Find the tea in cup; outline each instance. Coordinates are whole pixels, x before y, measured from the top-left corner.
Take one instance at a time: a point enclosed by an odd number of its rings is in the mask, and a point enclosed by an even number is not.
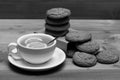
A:
[[[48,42],[54,39],[54,37],[50,35],[42,33],[30,33],[32,34],[27,34],[22,36],[17,39],[17,43],[10,43],[8,46],[9,53],[15,60],[17,56],[17,59],[23,59],[23,60],[33,64],[39,64],[44,63],[50,60],[52,57],[54,53],[56,46],[56,40],[49,44],[47,44]],[[18,51],[14,53],[12,50],[15,49]]]
[[[47,43],[46,43],[40,38],[32,37],[34,38],[30,38],[25,41],[26,47],[31,48],[46,48],[47,47]]]

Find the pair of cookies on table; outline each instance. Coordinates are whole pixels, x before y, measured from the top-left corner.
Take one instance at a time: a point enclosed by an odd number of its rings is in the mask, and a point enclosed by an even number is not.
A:
[[[75,52],[75,54],[73,56],[73,61],[76,65],[84,67],[90,67],[96,65],[97,61],[98,62],[102,64],[113,64],[119,61],[119,54],[118,56],[119,52],[116,51],[118,50],[113,49],[115,50],[111,49],[110,49],[106,47],[106,49],[101,50],[103,51],[98,51],[96,55],[96,53],[92,54],[91,52],[92,51],[93,52],[92,49],[92,46],[90,50],[91,50],[90,52],[88,52],[89,50],[86,46],[86,50],[85,47],[84,45],[84,48],[81,44],[82,47],[80,49],[80,45],[78,49],[82,50],[83,51],[87,51],[85,52],[78,52],[80,51]],[[99,49],[94,47],[94,49],[93,50],[96,51],[95,49]]]
[[[68,33],[68,30],[70,26],[69,20],[70,20],[71,11],[69,9],[63,8],[51,8],[53,9],[49,9],[46,13],[47,16],[45,20],[46,21],[45,28],[45,32],[48,34],[52,35],[56,37],[59,36],[63,36]]]
[[[72,31],[68,33],[65,37],[65,39],[69,42],[68,45],[67,51],[66,55],[69,57],[72,57],[74,63],[78,65],[78,66],[89,67],[96,65],[97,61],[98,62],[105,64],[110,64],[115,63],[119,60],[118,55],[114,54],[113,50],[111,53],[110,50],[107,50],[103,49],[102,51],[98,51],[100,50],[100,46],[96,41],[92,40],[92,34],[84,31]]]

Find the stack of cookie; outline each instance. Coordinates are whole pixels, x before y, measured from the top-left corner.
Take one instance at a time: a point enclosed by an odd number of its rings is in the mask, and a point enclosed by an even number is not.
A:
[[[104,45],[99,43],[96,41],[92,39],[92,37],[91,33],[86,32],[82,31],[69,31],[69,32],[65,37],[65,39],[69,42],[68,44],[66,56],[67,54],[67,56],[72,58],[74,63],[79,66],[86,67],[91,67],[95,65],[96,65],[97,62],[104,64],[113,64],[119,61],[119,58],[118,53],[120,52],[116,53],[116,51],[111,48],[109,48]],[[100,46],[102,45],[102,47]]]
[[[53,9],[49,9],[46,13],[47,16],[45,20],[46,21],[45,26],[45,33],[52,35],[56,37],[59,36],[57,37],[62,36],[63,36],[68,33],[68,30],[70,26],[69,20],[70,20],[71,11],[69,9],[63,8],[51,8]]]

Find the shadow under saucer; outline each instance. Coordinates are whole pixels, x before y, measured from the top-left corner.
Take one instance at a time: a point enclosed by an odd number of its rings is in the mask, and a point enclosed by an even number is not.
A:
[[[63,63],[53,68],[48,69],[44,70],[40,71],[42,70],[29,70],[20,68],[15,66],[10,63],[9,64],[10,69],[15,72],[18,73],[28,75],[47,75],[52,74],[58,72],[62,70],[65,64],[65,62],[63,62]]]

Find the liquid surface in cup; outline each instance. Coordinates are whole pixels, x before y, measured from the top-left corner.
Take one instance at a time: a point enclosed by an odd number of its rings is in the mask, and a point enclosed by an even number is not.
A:
[[[48,45],[42,42],[30,42],[32,43],[28,43],[26,46],[26,47],[31,48],[46,48],[47,46]]]
[[[25,44],[28,44],[32,42],[40,42],[44,41],[40,38],[34,37],[30,38],[29,38],[25,40]]]
[[[46,48],[47,46],[46,42],[45,44],[44,41],[40,38],[30,38],[25,41],[26,47],[31,48]]]

